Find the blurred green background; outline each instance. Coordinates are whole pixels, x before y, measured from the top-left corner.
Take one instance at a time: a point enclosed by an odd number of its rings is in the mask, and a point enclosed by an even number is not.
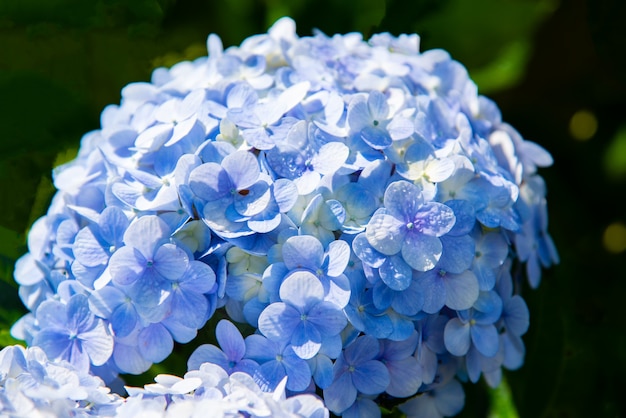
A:
[[[507,385],[493,392],[484,384],[466,385],[467,403],[461,417],[626,417],[626,315],[626,205],[626,79],[626,2],[615,0],[410,0],[231,0],[227,1],[163,0],[0,0],[0,346],[14,343],[7,330],[24,312],[12,276],[14,261],[26,251],[25,240],[29,226],[46,211],[53,192],[51,168],[74,157],[82,134],[99,127],[99,115],[105,105],[119,103],[121,87],[132,81],[148,81],[154,67],[206,55],[206,38],[209,33],[219,33],[225,46],[237,45],[247,36],[265,31],[278,17],[289,15],[296,21],[298,34],[306,37],[316,28],[330,34],[360,31],[368,38],[373,32],[418,33],[421,37],[421,49],[444,48],[467,67],[480,92],[497,101],[505,120],[517,128],[523,136],[544,146],[554,156],[555,166],[539,171],[547,182],[551,232],[561,255],[561,264],[545,272],[541,286],[535,292],[526,287],[523,294],[531,310],[531,326],[524,338],[528,349],[524,368],[506,373]]]

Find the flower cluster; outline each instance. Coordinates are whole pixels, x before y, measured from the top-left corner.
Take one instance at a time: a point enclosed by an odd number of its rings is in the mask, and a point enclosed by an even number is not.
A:
[[[200,344],[189,360],[189,374],[181,382],[167,378],[136,396],[163,412],[172,399],[184,399],[208,380],[231,378],[229,389],[258,386],[262,391],[292,395],[317,393],[332,413],[343,416],[378,416],[382,400],[410,416],[451,416],[463,409],[464,393],[460,381],[477,382],[482,375],[491,386],[498,386],[503,368],[514,369],[522,365],[529,312],[520,294],[520,271],[525,270],[531,288],[539,285],[542,269],[559,261],[547,228],[546,187],[536,169],[552,164],[551,155],[503,121],[495,103],[478,93],[465,68],[442,50],[419,52],[419,36],[379,34],[365,42],[360,34],[296,36],[294,21],[283,17],[265,34],[249,37],[239,46],[225,49],[216,34],[208,37],[208,56],[153,71],[151,82],[129,84],[122,91],[121,104],[108,106],[102,113],[100,129],[84,135],[77,158],[53,171],[57,193],[47,214],[33,225],[28,238],[29,252],[16,263],[15,276],[23,303],[31,311],[12,328],[13,335],[44,351],[51,361],[71,363],[77,371],[101,377],[107,384],[122,374],[138,374],[168,357],[176,343],[190,343],[218,309],[228,317],[215,328],[216,344]],[[307,401],[280,404],[296,413],[324,414],[322,407]],[[274,409],[267,396],[255,390],[254,408]],[[203,402],[215,402],[213,387],[203,387]],[[181,401],[175,407],[191,411],[197,406]],[[120,409],[132,411],[135,399]],[[240,330],[254,328],[250,335],[241,335]]]
[[[138,416],[161,418],[173,418],[206,416],[206,411],[211,411],[211,416],[228,418],[278,416],[327,418],[330,414],[320,399],[307,393],[286,398],[284,379],[272,392],[263,392],[249,374],[241,373],[228,374],[215,364],[203,364],[199,370],[189,372],[182,378],[170,375],[157,375],[153,384],[147,384],[143,388],[125,387],[128,397],[124,398],[111,392],[98,377],[78,371],[73,365],[65,361],[51,362],[39,347],[24,348],[18,345],[7,347],[0,352],[0,409],[4,415],[16,418],[97,417],[134,418]]]

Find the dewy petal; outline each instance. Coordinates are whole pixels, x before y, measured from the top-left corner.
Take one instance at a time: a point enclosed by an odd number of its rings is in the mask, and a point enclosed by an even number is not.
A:
[[[411,231],[406,234],[401,250],[402,257],[407,264],[419,271],[428,271],[433,269],[441,257],[442,251],[442,244],[439,238],[421,234],[416,231]]]
[[[470,330],[470,325],[462,322],[457,318],[451,318],[445,326],[444,335],[444,341],[446,348],[452,355],[459,356],[464,356],[468,351],[471,345]]]
[[[408,181],[400,180],[390,184],[385,191],[384,196],[384,205],[388,214],[403,222],[411,222],[415,220],[415,215],[422,206],[424,202],[421,190],[416,186]]]
[[[364,263],[373,268],[379,268],[383,264],[387,257],[372,247],[366,237],[366,233],[359,233],[354,239],[352,243],[352,248],[357,257]]]
[[[390,289],[397,291],[403,291],[408,288],[412,280],[412,271],[411,266],[406,263],[401,256],[394,255],[387,258],[387,259],[379,269],[379,273],[382,280]]]
[[[415,221],[418,222],[421,233],[431,236],[439,237],[449,232],[454,225],[456,219],[451,208],[443,204],[436,202],[427,202],[419,208],[415,216]]]
[[[379,209],[372,217],[367,225],[365,235],[370,245],[379,252],[385,255],[394,255],[401,251],[403,243],[404,237],[406,233],[405,225],[395,217],[386,213],[385,209]]]

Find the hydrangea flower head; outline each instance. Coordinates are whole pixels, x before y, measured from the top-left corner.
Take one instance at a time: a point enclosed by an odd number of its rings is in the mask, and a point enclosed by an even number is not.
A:
[[[504,122],[495,104],[479,93],[464,67],[442,50],[420,52],[418,35],[377,34],[367,41],[359,34],[297,36],[293,20],[282,17],[266,32],[225,50],[217,34],[207,37],[208,56],[153,71],[150,82],[131,83],[122,90],[122,101],[103,110],[101,128],[85,135],[76,159],[54,170],[57,192],[46,215],[34,224],[28,239],[28,252],[14,266],[20,297],[30,312],[13,325],[12,334],[32,347],[0,351],[0,407],[3,412],[53,410],[63,415],[71,406],[77,414],[129,417],[143,411],[160,417],[201,415],[207,408],[223,416],[380,416],[380,405],[416,417],[454,416],[464,407],[463,381],[498,385],[503,370],[521,367],[530,314],[521,294],[521,277],[511,270],[524,271],[531,289],[539,286],[542,270],[558,262],[558,254],[548,233],[546,187],[537,170],[553,163],[549,154]],[[194,344],[184,377],[161,374],[153,384],[127,389],[126,400],[108,394],[102,384],[118,385],[125,374],[139,374],[170,356],[177,344]],[[42,403],[53,385],[61,398]]]

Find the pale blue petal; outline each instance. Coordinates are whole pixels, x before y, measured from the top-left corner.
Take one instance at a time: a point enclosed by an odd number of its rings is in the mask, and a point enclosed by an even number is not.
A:
[[[496,355],[499,349],[499,338],[497,328],[493,325],[482,325],[476,324],[471,327],[471,339],[473,344],[480,353],[487,357],[492,357]]]
[[[415,220],[419,225],[420,232],[427,235],[435,237],[439,237],[449,232],[452,228],[456,220],[454,213],[451,208],[446,205],[436,202],[426,202],[420,207],[415,216]]]
[[[402,257],[406,263],[414,269],[422,272],[432,270],[440,259],[443,249],[441,241],[439,238],[421,234],[416,231],[410,231],[404,238],[403,246],[401,247]]]
[[[345,241],[341,240],[337,240],[329,243],[327,250],[327,254],[324,260],[324,267],[328,276],[335,277],[343,274],[350,260],[350,245]]]
[[[371,218],[367,226],[365,234],[370,245],[379,252],[385,255],[393,255],[399,253],[402,249],[406,228],[404,224],[394,217],[386,213],[383,209],[379,209]]]
[[[92,293],[89,297],[89,302],[90,310],[96,315],[103,318],[109,318],[113,311],[125,301],[126,295],[118,289],[112,286],[106,286]]]
[[[446,348],[452,355],[459,356],[464,356],[468,351],[471,344],[470,329],[470,325],[462,322],[457,318],[451,318],[445,326],[444,335],[444,341]]]
[[[117,343],[116,344],[113,356],[115,363],[122,373],[140,374],[148,370],[152,363],[139,353],[138,347]]]
[[[157,216],[150,215],[148,216],[143,216],[137,219],[129,226],[124,235],[124,241],[126,245],[137,249],[146,257],[152,256],[156,245],[159,241],[168,237],[171,235],[171,230],[165,222]]]
[[[203,294],[192,291],[187,291],[179,287],[179,288],[172,292],[170,296],[171,310],[170,320],[178,322],[185,327],[198,329],[202,327],[206,320],[209,307],[209,303],[207,299]]]
[[[285,241],[282,247],[283,258],[286,266],[290,270],[298,268],[304,268],[315,271],[322,265],[324,257],[324,248],[318,239],[312,236],[303,235],[291,237]]]
[[[341,203],[334,199],[329,199],[322,204],[318,213],[318,220],[321,225],[322,226],[329,231],[337,231],[341,229],[346,217],[345,209]]]
[[[280,286],[279,293],[281,300],[293,306],[303,313],[305,313],[313,306],[319,303],[324,297],[324,289],[322,284],[318,278],[309,271],[300,270],[293,272],[286,278]]]
[[[172,281],[180,279],[187,269],[189,263],[189,259],[186,252],[174,244],[164,244],[157,249],[153,262],[153,268],[164,277]]]
[[[387,257],[383,254],[376,250],[368,241],[365,233],[359,233],[354,239],[352,243],[352,248],[357,257],[364,263],[373,268],[379,268],[383,264]]]
[[[375,360],[371,360],[358,365],[353,373],[353,384],[359,392],[369,395],[375,395],[384,392],[389,384],[390,380],[389,372],[382,362]]]
[[[470,271],[466,271],[459,274],[446,274],[443,279],[445,286],[446,304],[450,309],[461,310],[469,309],[475,303],[479,296],[479,287],[477,277]]]
[[[93,267],[107,263],[110,255],[108,251],[109,245],[105,242],[103,238],[95,234],[91,228],[85,227],[79,231],[75,238],[74,244],[72,250],[77,260],[82,264],[88,267]]]
[[[333,173],[341,167],[348,157],[350,149],[346,145],[340,142],[330,142],[325,144],[318,150],[318,154],[314,157],[311,163],[316,171],[323,175],[328,175]]]
[[[422,384],[421,367],[414,356],[410,355],[400,359],[386,362],[390,377],[390,382],[385,391],[390,395],[397,398],[406,398],[415,394]]]
[[[113,281],[118,284],[125,285],[133,283],[137,281],[143,275],[147,261],[146,260],[139,250],[128,246],[127,247],[123,247],[116,251],[111,257],[109,264],[110,273]]]
[[[314,370],[313,377],[317,386],[321,389],[327,388],[333,381],[333,363],[331,359],[327,356],[323,355],[319,355],[310,360],[315,363],[313,368]]]
[[[132,303],[122,303],[113,311],[109,318],[113,331],[118,338],[126,337],[135,329],[138,323],[138,315]]]
[[[210,363],[215,364],[221,367],[226,371],[228,371],[228,360],[224,352],[215,346],[208,344],[202,344],[193,351],[188,360],[187,363],[188,370],[198,370],[203,363]]]
[[[412,268],[399,256],[395,255],[387,258],[387,259],[379,269],[379,273],[382,280],[390,289],[397,291],[402,291],[408,288],[412,280]]]
[[[392,143],[392,139],[387,131],[383,129],[379,128],[375,128],[370,126],[367,126],[362,129],[360,133],[363,140],[365,142],[374,149],[378,150],[382,150],[389,147]]]
[[[333,336],[339,334],[344,329],[347,324],[347,320],[345,315],[342,310],[337,309],[336,305],[328,302],[321,302],[313,307],[308,313],[307,318],[313,324],[326,336]]]
[[[391,121],[387,126],[387,129],[391,138],[395,141],[407,138],[413,134],[414,130],[414,124],[411,120],[404,117],[396,116]]]
[[[455,273],[460,273],[470,268],[474,259],[475,253],[475,242],[469,235],[453,236],[449,234],[440,238],[441,242],[443,246],[442,255],[438,263],[437,267],[448,272]]]
[[[78,337],[82,344],[84,351],[88,354],[92,364],[96,366],[104,364],[110,357],[112,355],[114,342],[112,336],[102,320],[98,320],[97,325],[88,331],[80,333]]]
[[[215,331],[217,340],[221,348],[230,361],[238,361],[242,359],[245,353],[245,345],[243,337],[237,328],[229,320],[220,320],[217,325]]]
[[[400,180],[390,184],[385,191],[384,196],[384,205],[388,214],[396,218],[402,222],[413,222],[416,215],[424,203],[424,199],[421,190],[416,186],[408,181]]]
[[[446,299],[446,287],[438,273],[439,272],[431,271],[419,277],[418,282],[420,287],[424,295],[424,304],[422,309],[427,313],[432,314],[439,312],[441,308],[445,305]]]
[[[525,334],[529,326],[529,310],[524,300],[519,295],[515,295],[505,303],[504,312],[504,318],[507,330],[514,335],[519,336]]]
[[[290,339],[294,331],[300,322],[301,313],[294,308],[282,302],[276,302],[267,306],[261,313],[258,319],[258,329],[267,338],[274,341],[284,341]]]
[[[323,394],[324,401],[327,407],[335,414],[339,414],[351,406],[357,398],[357,391],[352,382],[351,375],[348,373],[344,373],[336,379],[328,388],[324,389]]]
[[[313,358],[319,351],[321,346],[322,338],[320,331],[316,326],[308,321],[301,321],[295,329],[291,338],[291,346],[296,355],[302,359],[307,360]]]
[[[269,184],[263,181],[259,181],[245,188],[240,188],[237,192],[233,194],[234,207],[238,214],[247,217],[257,215],[267,208],[271,198],[271,193]]]
[[[367,101],[365,97],[361,95],[356,95],[349,104],[348,108],[347,119],[350,129],[354,132],[358,132],[364,127],[371,123],[371,117],[370,112],[367,105]]]
[[[69,350],[71,342],[70,336],[68,332],[64,330],[50,329],[43,329],[37,333],[33,339],[32,344],[41,348],[47,355],[51,359],[59,359]]]
[[[457,380],[453,379],[450,382],[443,386],[435,389],[435,403],[440,414],[444,416],[453,416],[458,414],[463,409],[465,402],[465,394],[462,385]]]
[[[297,200],[298,196],[297,192],[297,188],[293,182],[286,179],[277,179],[272,186],[272,191],[274,199],[281,213],[285,213],[289,211],[295,204]]]
[[[192,171],[189,176],[189,186],[195,195],[202,199],[210,202],[228,196],[234,186],[227,172],[217,163],[209,162],[199,166]]]
[[[235,188],[239,190],[248,188],[257,182],[260,173],[259,165],[256,156],[250,152],[246,151],[237,151],[227,156],[226,156],[222,162],[222,166],[229,176]]]
[[[140,332],[138,336],[138,349],[145,359],[154,363],[158,363],[162,361],[172,352],[173,346],[173,340],[171,335],[163,325],[157,323],[151,324]]]
[[[371,116],[372,120],[382,121],[386,119],[389,113],[389,105],[387,104],[387,100],[384,94],[376,90],[372,90],[369,94],[367,101],[368,109]]]

